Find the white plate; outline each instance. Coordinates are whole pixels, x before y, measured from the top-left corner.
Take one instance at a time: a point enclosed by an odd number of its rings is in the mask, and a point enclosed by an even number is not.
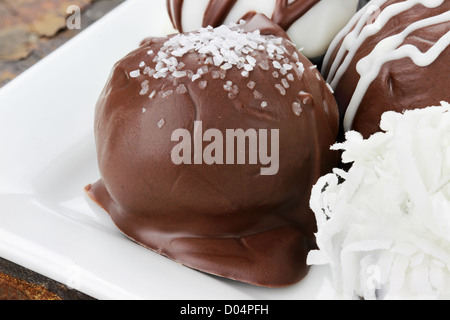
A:
[[[99,299],[202,299],[206,300],[227,299],[270,299],[274,300],[307,299],[333,299],[333,293],[328,269],[314,267],[305,280],[289,288],[277,289],[260,288],[214,277],[186,268],[141,247],[127,239],[113,226],[108,216],[91,209],[83,191],[84,186],[99,179],[93,136],[93,114],[96,101],[115,62],[130,51],[145,37],[165,34],[168,23],[164,0],[128,0],[98,22],[0,90],[0,256]]]

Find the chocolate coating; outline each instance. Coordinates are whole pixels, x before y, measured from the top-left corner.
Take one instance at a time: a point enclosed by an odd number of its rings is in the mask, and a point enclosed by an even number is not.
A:
[[[373,14],[361,17],[349,23],[347,33],[340,34],[335,40],[335,45],[331,46],[324,63],[323,73],[328,82],[332,84],[345,127],[344,115],[348,117],[348,124],[343,130],[355,130],[361,132],[365,138],[379,131],[379,124],[383,113],[387,111],[401,111],[437,105],[442,101],[450,101],[450,92],[448,84],[450,83],[450,52],[449,41],[450,19],[448,15],[450,8],[450,1],[428,1],[428,7],[425,0],[411,7],[411,1],[387,0],[389,1],[372,1],[363,10],[375,9]],[[390,39],[402,40],[391,50],[380,50],[382,40],[388,48]],[[375,33],[366,36],[370,26],[380,25]],[[379,68],[364,68],[368,65],[373,65],[385,60]],[[350,107],[357,111],[352,120],[348,113]],[[423,22],[423,26],[415,28],[411,33],[407,28]],[[374,79],[368,82],[369,71],[376,71]],[[355,29],[358,23],[363,23],[364,28],[360,30]],[[394,56],[403,49],[408,55]],[[439,53],[435,58],[431,52],[435,50]],[[401,8],[397,13],[393,11],[394,7]],[[345,36],[350,42],[343,45]],[[365,83],[371,84],[365,89]],[[383,25],[380,21],[388,21]],[[353,56],[348,57],[350,51]]]
[[[132,79],[129,75],[142,60],[153,69],[156,65],[149,57],[148,52],[158,53],[170,37],[148,39],[141,47],[132,52],[117,63],[96,107],[95,132],[101,180],[85,188],[89,196],[107,211],[118,228],[135,242],[188,267],[212,274],[260,286],[277,287],[290,285],[299,281],[307,274],[306,255],[315,245],[314,234],[316,227],[314,216],[308,207],[311,188],[319,177],[336,165],[339,157],[329,149],[335,141],[338,129],[338,112],[335,100],[324,81],[306,58],[299,54],[281,29],[264,16],[258,15],[241,28],[248,33],[260,28],[263,34],[283,34],[282,44],[287,48],[286,58],[291,62],[297,62],[297,56],[306,69],[301,75],[298,70],[290,70],[289,85],[283,96],[275,86],[281,81],[272,75],[276,70],[272,63],[256,68],[245,77],[235,65],[224,73],[221,68],[206,63],[205,58],[193,51],[177,59],[185,70],[196,70],[207,65],[209,70],[200,79],[193,81],[191,76],[176,78],[170,77],[155,79],[144,74]],[[194,136],[194,121],[202,121],[203,130],[214,128],[224,132],[228,129],[278,129],[280,137],[280,163],[278,175],[264,176],[260,174],[260,165],[174,164],[171,159],[171,151],[177,143],[171,141],[172,132],[180,128],[188,129]],[[239,92],[232,95],[223,88],[229,80],[238,85]],[[264,51],[255,51],[254,57],[258,63],[270,60]],[[303,110],[300,116],[293,112],[292,101],[301,101]],[[149,80],[147,94],[139,95],[144,80]],[[261,107],[262,101],[267,102],[267,107]]]

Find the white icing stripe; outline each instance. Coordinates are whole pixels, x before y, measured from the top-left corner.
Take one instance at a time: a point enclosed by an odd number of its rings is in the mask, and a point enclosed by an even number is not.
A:
[[[379,15],[375,22],[364,27],[367,20],[372,14],[380,10],[381,5],[387,1],[385,0],[381,0],[369,6],[363,18],[359,21],[358,25],[352,33],[344,39],[344,42],[339,51],[340,60],[346,52],[348,53],[343,63],[339,65],[334,65],[332,69],[334,71],[339,68],[335,75],[334,74],[332,79],[328,79],[333,88],[335,89],[341,78],[348,68],[356,53],[366,39],[377,33],[394,17],[410,9],[416,5],[421,3],[425,0],[410,0],[403,2],[393,4],[384,9]],[[431,7],[436,7],[442,4],[444,0],[433,0],[434,2]]]
[[[386,38],[379,42],[372,52],[367,56],[359,61],[357,65],[357,71],[361,76],[350,103],[347,109],[344,121],[344,127],[346,131],[351,130],[354,118],[361,102],[371,84],[377,77],[382,67],[386,62],[403,59],[409,57],[417,66],[422,67],[428,66],[436,60],[439,56],[450,44],[450,30],[442,37],[427,51],[423,53],[416,47],[412,45],[408,45],[400,46],[408,35],[417,30],[429,26],[445,22],[450,21],[450,10],[443,14],[419,21],[412,24],[399,34]]]
[[[347,70],[356,53],[367,39],[378,32],[394,17],[410,9],[416,5],[421,4],[429,8],[436,8],[443,4],[445,0],[407,0],[389,5],[381,11],[374,23],[366,25],[368,19],[385,4],[388,0],[372,0],[367,6],[361,9],[333,41],[325,57],[324,64],[324,70],[329,68],[327,82],[335,89],[343,75]],[[383,64],[389,61],[409,57],[419,66],[425,66],[431,64],[444,50],[449,44],[449,33],[443,36],[430,50],[423,54],[416,48],[410,45],[398,48],[408,35],[415,30],[443,22],[450,21],[449,11],[441,15],[418,21],[407,28],[403,32],[383,40],[375,48],[367,57],[358,62],[357,70],[361,77],[346,113],[344,123],[345,130],[350,130],[360,103],[370,85],[379,73]],[[331,55],[342,40],[342,43],[333,62],[330,67]]]
[[[358,30],[360,30],[367,19],[373,11],[373,8],[379,8],[380,6],[378,2],[382,4],[388,0],[377,0],[374,4],[370,3],[356,13],[346,26],[339,32],[330,45],[328,50],[324,58],[323,67],[322,71],[325,72],[329,65],[332,53],[336,50],[339,43],[344,39],[356,34]],[[337,67],[338,67],[344,53],[345,53],[344,49],[349,50],[346,48],[344,48],[342,44],[339,50],[338,54],[334,60],[328,75],[327,82],[331,82]],[[353,32],[352,27],[357,25]],[[341,54],[341,50],[343,51]]]

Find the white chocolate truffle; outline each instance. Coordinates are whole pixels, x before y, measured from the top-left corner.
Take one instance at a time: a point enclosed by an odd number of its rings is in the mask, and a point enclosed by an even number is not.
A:
[[[223,1],[220,13],[214,12],[215,16],[222,17],[220,22],[225,24],[238,23],[240,19],[250,12],[262,13],[272,19],[277,12],[283,15],[290,15],[289,20],[295,15],[299,16],[283,28],[298,47],[303,49],[302,53],[309,58],[322,56],[335,36],[346,24],[357,11],[358,0],[283,0],[238,0],[234,1]],[[205,26],[205,15],[213,15],[207,11],[211,4],[211,0],[168,0],[168,11],[177,30],[185,32],[190,32]]]

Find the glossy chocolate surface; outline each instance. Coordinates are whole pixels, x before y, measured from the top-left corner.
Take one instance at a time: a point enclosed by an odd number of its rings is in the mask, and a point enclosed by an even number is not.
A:
[[[411,58],[417,58],[422,53],[426,56],[430,56],[431,51],[441,47],[437,42],[441,42],[450,29],[450,20],[438,23],[430,23],[406,35],[396,48],[409,47],[407,53],[419,49],[408,56],[397,59],[392,52],[386,52],[375,53],[376,46],[382,41],[394,36],[398,36],[414,23],[422,22],[426,19],[441,15],[450,11],[450,1],[443,1],[441,5],[430,7],[426,7],[420,3],[397,14],[387,15],[388,10],[402,2],[398,0],[388,0],[365,21],[366,26],[374,23],[380,14],[384,14],[390,18],[385,25],[377,32],[364,40],[357,49],[347,67],[342,67],[343,61],[347,58],[348,52],[336,61],[336,57],[342,45],[342,39],[335,48],[330,48],[330,60],[325,63],[323,73],[331,84],[334,79],[328,75],[333,65],[341,68],[342,76],[334,86],[335,95],[343,118],[351,101],[356,95],[355,91],[361,80],[362,71],[358,72],[364,64],[362,60],[370,54],[379,59],[387,60],[377,72],[376,77],[364,93],[363,97],[358,106],[351,129],[361,132],[366,138],[380,130],[379,125],[383,113],[387,111],[401,112],[407,110],[437,105],[442,101],[450,101],[450,92],[449,88],[450,78],[449,66],[450,58],[450,46],[448,46],[429,64],[421,66]]]
[[[283,36],[282,43],[287,50],[286,57],[292,63],[302,63],[304,71],[290,70],[284,95],[280,94],[283,72],[274,77],[276,70],[265,53],[259,50],[254,56],[259,65],[244,78],[240,69],[233,67],[224,73],[220,67],[208,65],[208,71],[195,81],[188,77],[154,79],[142,74],[135,79],[129,75],[143,61],[153,68],[155,63],[148,56],[149,52],[157,53],[169,38],[148,38],[144,44],[117,63],[96,107],[95,130],[99,168],[103,179],[85,188],[89,196],[107,211],[118,228],[132,240],[147,248],[196,270],[260,286],[279,287],[290,285],[299,281],[307,274],[306,255],[315,245],[314,233],[316,229],[315,217],[309,208],[311,188],[318,178],[336,165],[339,156],[329,150],[338,132],[338,112],[335,100],[326,84],[312,64],[295,49],[281,28],[262,15],[257,15],[242,28],[246,32],[261,30],[262,34],[274,38],[273,34]],[[171,151],[177,143],[171,141],[172,132],[180,128],[188,129],[194,136],[194,121],[202,121],[203,129],[214,128],[224,132],[228,129],[278,129],[280,138],[279,174],[271,176],[260,175],[260,165],[206,165],[175,165],[171,159]],[[196,70],[205,66],[205,60],[196,53],[189,53],[178,59],[186,70]],[[233,96],[223,88],[231,80],[240,90]],[[302,108],[300,116],[293,112],[293,101],[301,102]],[[150,80],[145,95],[139,95],[144,79]],[[263,101],[268,105],[261,107]]]

